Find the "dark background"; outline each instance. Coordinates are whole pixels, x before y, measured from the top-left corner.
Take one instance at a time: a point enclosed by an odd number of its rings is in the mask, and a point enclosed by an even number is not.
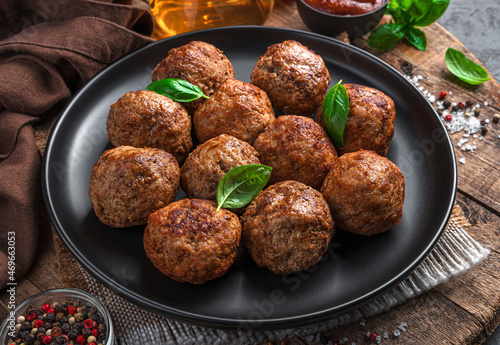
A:
[[[445,13],[437,22],[445,28],[458,39],[480,60],[498,82],[500,78],[500,0],[482,0],[478,1],[466,0],[451,0],[448,8]],[[495,330],[493,335],[483,345],[496,345],[500,344],[500,327]],[[499,105],[491,105],[497,108]]]

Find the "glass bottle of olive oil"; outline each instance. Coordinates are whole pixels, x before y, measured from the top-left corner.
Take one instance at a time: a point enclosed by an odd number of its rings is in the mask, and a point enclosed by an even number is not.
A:
[[[272,10],[274,4],[274,0],[150,0],[151,11],[155,19],[155,25],[152,37],[158,39],[164,38],[185,32],[208,28],[236,25],[262,25],[268,17]]]

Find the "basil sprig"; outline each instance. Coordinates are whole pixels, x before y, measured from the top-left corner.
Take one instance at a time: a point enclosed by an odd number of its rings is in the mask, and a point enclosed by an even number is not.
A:
[[[445,61],[448,68],[451,72],[461,80],[472,85],[477,85],[481,84],[490,79],[486,70],[468,58],[462,53],[452,48],[448,48],[445,57]]]
[[[427,42],[425,33],[417,27],[426,27],[433,23],[442,16],[449,4],[449,0],[391,0],[387,7],[387,13],[391,15],[394,21],[380,26],[371,33],[367,41],[368,45],[375,49],[382,50],[388,50],[393,48],[404,38],[415,47],[420,50],[425,50]]]
[[[345,88],[341,83],[341,79],[337,84],[332,87],[327,93],[324,99],[321,112],[322,112],[322,120],[326,131],[333,142],[335,144],[340,147],[344,147],[343,135],[349,111],[349,97]]]
[[[161,79],[151,83],[147,86],[147,90],[153,91],[160,94],[170,98],[175,101],[180,102],[190,102],[195,100],[201,97],[206,98],[210,98],[205,95],[200,87],[194,85],[187,81],[181,79],[169,78]]]
[[[221,208],[240,208],[250,203],[257,194],[263,189],[270,177],[272,168],[268,166],[260,164],[250,164],[236,167],[228,171],[220,181],[217,188],[217,202],[218,204],[217,211]]]

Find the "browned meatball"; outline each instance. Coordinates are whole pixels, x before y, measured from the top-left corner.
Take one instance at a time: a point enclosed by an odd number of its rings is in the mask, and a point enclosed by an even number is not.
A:
[[[176,160],[172,155],[160,149],[152,148],[136,148],[128,146],[120,146],[115,148],[105,151],[94,165],[91,173],[89,195],[95,213],[102,223],[115,227],[127,227],[146,224],[148,216],[154,211],[174,201],[179,187],[180,169]]]
[[[275,119],[274,112],[270,101],[266,93],[254,85],[230,78],[226,80],[218,87],[213,95],[197,109],[193,116],[193,123],[196,137],[198,142],[202,143],[221,134],[228,134],[252,144],[260,133]]]
[[[319,261],[326,251],[330,240],[335,233],[334,224],[327,204],[320,192],[302,183],[295,181],[284,181],[273,185],[258,194],[247,208],[241,219],[243,229],[242,236],[242,242],[248,250],[252,257],[259,267],[266,267],[276,274],[282,274],[305,270],[309,268]]]
[[[137,91],[127,93],[111,106],[107,120],[107,132],[111,144],[115,146],[126,145],[137,147],[151,147],[160,148],[174,155],[178,162],[182,163],[192,149],[193,145],[191,134],[191,119],[183,106],[167,97],[151,91]]]
[[[266,92],[275,108],[284,114],[292,114],[312,117],[322,103],[330,82],[330,75],[322,58],[311,50],[296,41],[289,40],[268,47],[264,55],[260,57],[251,74],[251,82]]]
[[[186,160],[181,169],[181,186],[189,198],[206,199],[216,201],[216,193],[218,184],[223,177],[229,170],[238,166],[250,164],[260,164],[257,151],[249,144],[245,142],[228,135],[224,134],[209,140],[195,149]]]
[[[198,284],[217,278],[225,274],[232,265],[236,257],[241,235],[241,225],[237,216],[231,212],[223,209],[216,212],[215,203],[206,200],[188,199],[182,199],[154,212],[148,219],[143,239],[145,252],[150,260],[157,269],[167,276],[177,281]]]
[[[339,149],[340,153],[354,152],[362,149],[376,151],[379,155],[386,156],[390,142],[394,134],[394,125],[396,114],[393,100],[382,92],[376,89],[365,86],[354,84],[346,84],[344,85],[349,96],[349,112],[344,131],[344,147]],[[321,114],[317,114],[321,124]]]
[[[152,81],[168,78],[173,78],[182,79],[188,81],[194,85],[199,86],[207,96],[211,96],[219,85],[225,80],[229,78],[234,78],[235,74],[232,65],[223,52],[214,46],[208,43],[199,41],[191,41],[188,44],[169,50],[167,57],[160,62],[152,72]],[[196,109],[204,102],[204,97],[197,100],[183,104],[191,115]]]
[[[336,151],[334,147],[323,128],[311,119],[302,116],[288,115],[278,117],[257,139],[253,145],[258,152],[261,163],[273,168],[269,182],[271,184],[286,180],[296,180],[319,190],[326,175],[337,157]]]
[[[338,228],[346,231],[367,236],[384,232],[399,222],[402,216],[405,190],[405,180],[399,168],[386,158],[379,155],[372,151],[362,150],[352,153],[347,153],[339,157],[324,181],[321,191],[329,205],[332,215]]]

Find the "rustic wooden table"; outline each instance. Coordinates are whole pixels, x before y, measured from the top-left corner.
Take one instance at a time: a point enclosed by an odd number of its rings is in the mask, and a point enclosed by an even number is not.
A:
[[[456,145],[464,133],[451,134],[457,159],[466,158],[466,164],[458,164],[458,179],[457,202],[471,226],[466,229],[472,237],[491,250],[491,254],[482,263],[458,277],[400,305],[390,311],[367,320],[365,327],[357,323],[352,323],[325,334],[323,340],[349,338],[349,343],[364,344],[369,342],[366,337],[367,330],[380,334],[393,331],[402,321],[407,323],[407,332],[402,332],[401,336],[383,339],[383,344],[481,344],[500,323],[500,173],[498,156],[500,145],[500,124],[490,123],[482,141],[477,141],[477,148],[473,153],[463,151]],[[425,52],[419,51],[404,43],[399,44],[396,48],[388,52],[372,51],[366,44],[364,39],[359,39],[352,43],[376,55],[393,66],[404,74],[408,73],[408,66],[412,66],[412,74],[425,77],[419,82],[423,87],[437,95],[441,90],[452,91],[448,97],[449,101],[482,103],[480,120],[491,119],[494,113],[500,112],[500,87],[494,79],[476,87],[468,86],[460,82],[448,72],[444,63],[445,51],[449,46],[462,51],[472,58],[472,54],[456,39],[438,24],[423,28],[428,38],[428,46]],[[18,303],[38,292],[63,286],[58,270],[58,260],[52,238],[51,224],[40,198],[41,218],[41,232],[36,260],[30,272],[18,283],[16,295]],[[277,0],[274,10],[266,25],[271,26],[308,30],[300,20],[294,0]],[[37,125],[37,141],[42,154],[54,118],[50,118]],[[5,290],[0,293],[0,320],[6,317],[8,295]],[[281,343],[292,344],[317,344],[314,340],[307,338],[284,339]]]

